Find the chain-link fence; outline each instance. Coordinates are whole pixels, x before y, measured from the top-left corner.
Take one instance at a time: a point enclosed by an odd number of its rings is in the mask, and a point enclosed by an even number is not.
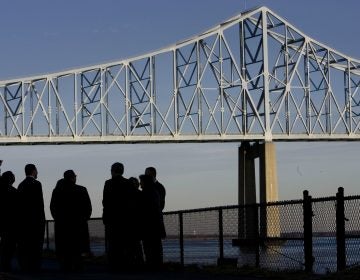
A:
[[[345,204],[345,216],[346,246],[346,264],[349,266],[360,266],[360,259],[359,255],[360,249],[360,201],[359,197],[347,197],[344,202]]]
[[[183,265],[194,264],[202,265],[227,263],[239,266],[247,265],[279,270],[293,270],[304,269],[317,272],[324,272],[340,270],[360,264],[360,196],[344,197],[339,188],[338,196],[323,198],[312,198],[306,194],[303,200],[277,202],[240,206],[228,206],[170,212],[164,213],[164,219],[167,235],[163,242],[164,262],[180,263]],[[104,228],[101,218],[94,218],[89,221],[89,228],[92,253],[99,256],[105,254],[105,239]],[[46,246],[50,249],[54,249],[54,221],[47,221]]]

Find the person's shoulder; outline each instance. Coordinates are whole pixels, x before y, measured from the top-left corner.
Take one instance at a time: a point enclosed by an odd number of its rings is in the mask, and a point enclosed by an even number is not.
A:
[[[87,192],[87,188],[83,186],[79,185],[76,185],[76,187],[79,191],[83,192]]]
[[[28,177],[27,177],[21,181],[18,186],[18,190],[20,190],[25,187],[25,186],[29,184],[28,179]]]
[[[32,177],[26,177],[28,178],[26,182],[27,185],[37,186],[37,188],[42,188],[42,186],[41,182],[36,179]]]
[[[3,186],[5,187],[1,187],[0,190],[0,191],[2,195],[6,195],[11,194],[9,195],[16,194],[18,193],[18,191],[15,187],[11,186]]]
[[[161,182],[157,181],[154,183],[156,184],[163,187],[163,184]]]
[[[39,184],[41,185],[40,181],[39,181],[33,177],[29,176],[28,176],[19,184],[23,183],[24,184]]]
[[[124,182],[130,182],[129,179],[126,178],[122,176],[118,176],[116,177],[119,181]]]
[[[34,178],[33,177],[34,181],[34,184],[40,185],[41,186],[42,185],[41,182]]]
[[[104,188],[107,188],[111,186],[115,183],[114,178],[109,178],[111,179],[106,180],[104,186]]]
[[[104,191],[109,192],[109,191],[112,192],[112,190],[113,190],[116,183],[114,180],[114,178],[109,178],[111,179],[106,180],[104,186]]]
[[[123,176],[123,182],[127,184],[128,185],[133,186],[132,182],[130,182],[132,181],[127,178],[124,178]]]
[[[156,181],[155,185],[159,188],[163,189],[165,192],[165,188],[163,184],[158,181]]]
[[[25,177],[20,183],[19,185],[24,184],[26,184],[28,181],[30,177]]]
[[[129,180],[126,178],[122,176],[117,176],[113,178],[114,180],[114,182],[115,180],[117,184],[125,185],[129,185],[131,184],[130,180]]]
[[[63,178],[59,179],[56,183],[56,184],[55,188],[59,188],[63,186],[65,183],[64,179]]]

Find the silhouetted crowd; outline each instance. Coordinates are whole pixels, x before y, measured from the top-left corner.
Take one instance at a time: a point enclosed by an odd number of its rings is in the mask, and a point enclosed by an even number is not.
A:
[[[162,240],[166,235],[162,212],[164,208],[166,192],[164,187],[156,178],[156,169],[152,167],[145,168],[145,174],[139,176],[139,180],[134,177],[128,179],[123,177],[124,167],[122,163],[116,162],[111,167],[111,178],[105,182],[103,193],[103,221],[105,228],[105,247],[108,264],[111,271],[119,271],[142,268],[157,269],[161,268],[163,260]],[[6,272],[11,271],[14,258],[16,255],[20,270],[27,273],[40,271],[41,267],[45,228],[45,218],[42,185],[37,179],[38,172],[35,164],[26,164],[25,169],[26,178],[19,184],[17,190],[13,185],[15,181],[15,175],[10,171],[4,172],[0,177],[0,270]],[[67,170],[56,184],[51,197],[50,210],[55,222],[55,243],[56,255],[62,271],[80,271],[83,267],[83,257],[91,255],[88,221],[92,212],[92,205],[86,188],[76,184],[76,173],[72,170]]]

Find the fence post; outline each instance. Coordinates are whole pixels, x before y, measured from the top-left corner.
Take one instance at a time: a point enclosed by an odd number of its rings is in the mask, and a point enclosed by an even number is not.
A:
[[[180,258],[181,266],[184,266],[184,243],[183,226],[183,213],[181,212],[179,212],[179,221],[180,237]]]
[[[50,250],[50,246],[49,235],[49,221],[46,221],[46,249],[49,250]]]
[[[337,270],[340,271],[345,269],[346,267],[346,258],[345,237],[345,215],[344,210],[345,212],[344,201],[344,189],[340,186],[336,195],[336,231],[337,253]]]
[[[305,267],[305,271],[311,273],[313,270],[313,265],[314,261],[313,254],[313,242],[312,238],[313,234],[312,229],[312,219],[313,215],[312,208],[312,198],[307,190],[306,189],[303,193],[303,212],[304,234],[304,251]]]
[[[223,212],[222,208],[219,208],[219,213],[218,211],[219,219],[218,217],[219,223],[219,257],[221,261],[224,257],[224,246],[223,241],[224,243],[223,236]]]

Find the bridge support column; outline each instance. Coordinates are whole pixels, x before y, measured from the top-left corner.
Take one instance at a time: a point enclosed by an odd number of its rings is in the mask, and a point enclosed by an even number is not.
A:
[[[260,145],[260,154],[259,152],[260,159],[260,168],[259,172],[260,178],[260,203],[265,203],[269,202],[278,201],[278,183],[277,174],[276,153],[275,144],[272,142],[266,142]],[[280,224],[279,211],[278,206],[270,206],[265,208],[261,206],[260,213],[260,236],[267,237],[280,237]]]
[[[255,164],[255,160],[257,153],[257,147],[254,145],[252,145],[248,142],[243,142],[239,148],[238,152],[239,160],[239,184],[238,199],[239,205],[256,204],[256,187]],[[256,231],[257,224],[253,223],[256,219],[256,213],[255,209],[250,207],[248,207],[239,209],[239,239],[250,237],[255,235]]]
[[[278,200],[278,187],[277,176],[276,155],[275,144],[271,142],[249,144],[251,143],[243,141],[238,151],[239,159],[239,170],[238,174],[239,186],[238,192],[239,206],[256,204],[256,178],[255,159],[259,157],[259,179],[260,187],[259,189],[260,203],[264,203]],[[272,206],[270,207],[261,207],[260,212],[260,232],[258,232],[258,209],[255,207],[240,207],[239,214],[239,239],[248,238],[254,238],[258,233],[262,237],[276,237],[280,236],[280,223],[278,207]]]

